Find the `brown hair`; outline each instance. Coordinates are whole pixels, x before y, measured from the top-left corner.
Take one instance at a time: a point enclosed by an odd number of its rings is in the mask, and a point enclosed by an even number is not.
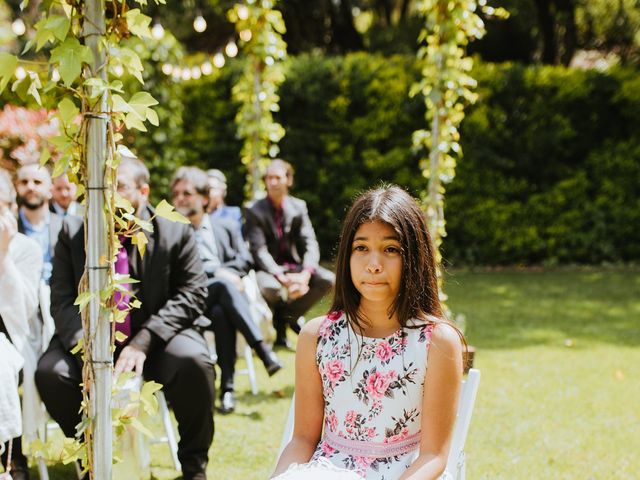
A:
[[[360,295],[351,279],[350,260],[354,235],[361,224],[371,222],[382,222],[394,229],[400,244],[403,264],[400,290],[397,297],[391,306],[388,315],[397,314],[400,325],[406,328],[411,318],[430,322],[433,317],[442,318],[443,314],[439,299],[434,248],[431,241],[423,213],[416,201],[405,191],[395,185],[387,185],[363,193],[354,202],[344,219],[336,260],[336,279],[335,292],[331,312],[344,311],[352,322],[361,330],[366,321],[358,312]]]

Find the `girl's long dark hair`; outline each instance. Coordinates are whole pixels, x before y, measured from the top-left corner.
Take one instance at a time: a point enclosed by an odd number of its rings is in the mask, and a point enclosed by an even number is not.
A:
[[[352,323],[361,331],[368,321],[358,312],[361,297],[351,280],[350,260],[354,235],[361,224],[371,222],[383,222],[393,228],[399,240],[403,264],[400,290],[388,313],[389,318],[396,313],[400,324],[404,329],[412,319],[429,322],[444,317],[439,299],[434,249],[423,213],[415,199],[402,189],[393,185],[388,185],[365,192],[357,198],[348,212],[344,221],[337,253],[335,294],[331,308],[333,312],[344,311]]]

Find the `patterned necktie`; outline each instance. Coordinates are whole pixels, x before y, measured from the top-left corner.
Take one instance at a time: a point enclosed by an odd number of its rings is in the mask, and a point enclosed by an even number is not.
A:
[[[125,276],[130,274],[129,273],[128,253],[124,245],[125,237],[120,237],[121,247],[117,254],[114,266],[115,273]],[[122,311],[127,309],[130,301],[130,295],[116,290],[114,293],[114,298],[117,308]],[[131,324],[130,313],[128,313],[125,318],[124,322],[116,324],[115,330],[121,332],[128,337],[131,335]],[[129,290],[131,285],[123,283],[122,288]],[[119,345],[125,344],[126,340],[119,342],[116,339],[116,344]]]

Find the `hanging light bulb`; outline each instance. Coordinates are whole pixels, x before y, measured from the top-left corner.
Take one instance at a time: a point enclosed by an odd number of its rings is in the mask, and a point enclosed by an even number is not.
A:
[[[185,68],[182,72],[182,77],[181,75],[182,80],[187,81],[191,79],[192,77],[191,71],[189,68]]]
[[[193,79],[198,79],[201,77],[202,73],[202,72],[199,66],[193,66],[191,70],[191,75]]]
[[[15,71],[15,75],[17,79],[21,80],[25,78],[27,74],[26,70],[21,66],[18,66]]]
[[[121,64],[117,64],[113,67],[113,71],[114,73],[117,77],[121,77],[124,73],[124,69],[122,65]]]
[[[15,35],[19,36],[23,35],[26,31],[26,26],[24,22],[20,17],[13,22],[11,26],[13,31]]]
[[[249,11],[247,7],[244,5],[238,5],[237,10],[237,14],[240,20],[244,20],[248,19],[249,15]]]
[[[201,70],[204,75],[208,75],[212,74],[213,70],[213,68],[212,64],[208,61],[207,61],[203,63],[201,67]]]
[[[205,31],[207,27],[207,23],[203,16],[199,13],[194,20],[193,25],[194,30],[199,33],[201,33]]]
[[[57,82],[60,80],[60,76],[59,72],[55,67],[52,71],[51,75],[51,79],[53,82]]]
[[[219,52],[214,55],[213,60],[214,65],[218,68],[222,68],[223,67],[225,63],[225,59],[223,54]]]
[[[244,42],[248,42],[250,41],[252,37],[252,33],[251,30],[247,29],[240,31],[239,35],[242,41],[243,40]]]
[[[226,46],[225,49],[225,53],[231,58],[235,57],[238,53],[238,48],[234,41],[230,41]]]
[[[156,21],[153,26],[151,30],[152,37],[157,40],[161,40],[164,36],[165,32],[164,28],[159,21]]]
[[[167,63],[166,63],[162,65],[162,72],[166,75],[171,75],[173,71],[173,67],[171,64]]]
[[[172,78],[176,81],[180,79],[182,75],[182,69],[179,67],[175,67],[172,72]]]

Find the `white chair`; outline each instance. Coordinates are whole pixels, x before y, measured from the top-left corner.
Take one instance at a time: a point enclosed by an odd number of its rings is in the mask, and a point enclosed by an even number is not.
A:
[[[466,465],[464,447],[471,419],[479,385],[480,377],[480,371],[476,369],[470,369],[466,379],[463,379],[462,386],[450,450],[447,462],[446,469],[452,476],[454,480],[464,480],[466,477]],[[295,394],[294,392],[277,458],[279,458],[286,445],[291,441],[293,435]]]

